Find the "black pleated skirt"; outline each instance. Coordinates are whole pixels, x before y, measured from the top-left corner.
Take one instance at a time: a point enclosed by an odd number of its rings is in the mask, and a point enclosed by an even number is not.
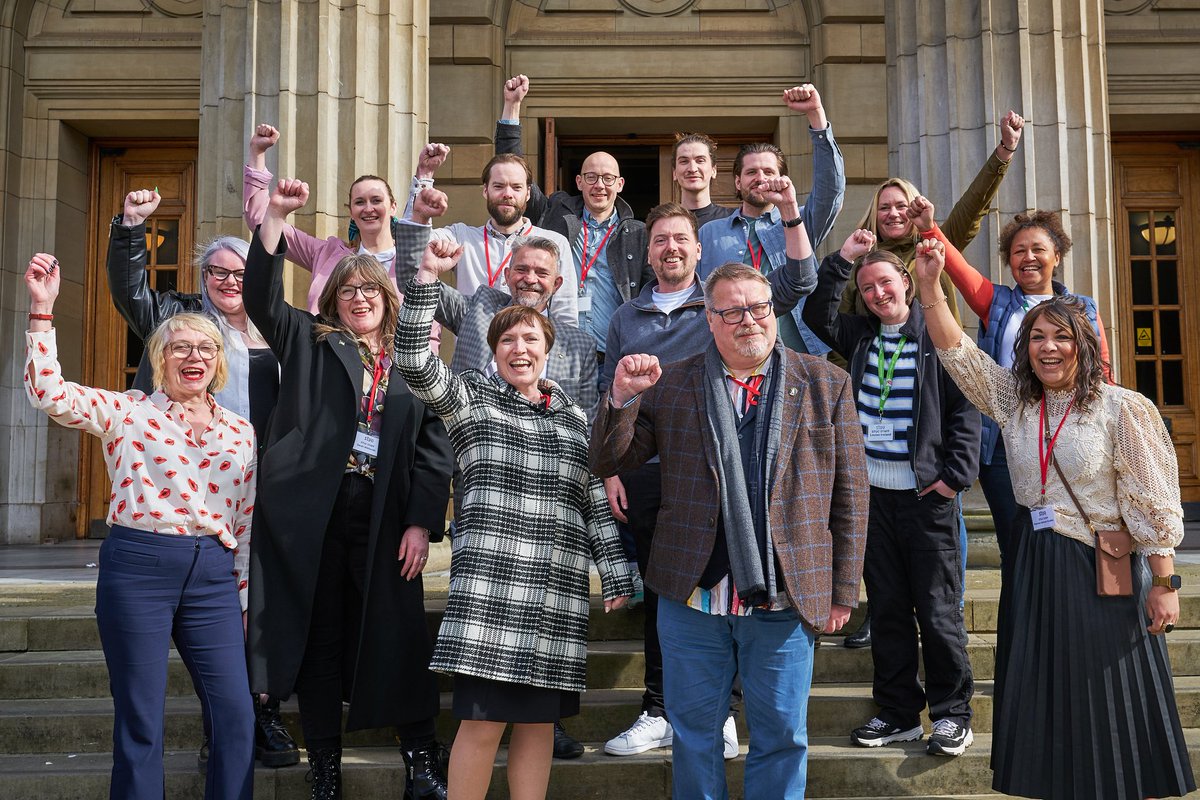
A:
[[[553,689],[487,679],[455,672],[454,679],[452,709],[455,717],[461,720],[479,720],[518,723],[547,723],[578,715],[580,706],[579,692]]]
[[[1148,634],[1145,601],[1151,580],[1146,558],[1133,555],[1134,596],[1121,598],[1099,597],[1095,590],[1095,550],[1082,543],[1049,531],[1033,531],[1027,510],[1018,515],[1014,542],[1008,551],[1000,603],[995,673],[994,728],[991,761],[994,789],[1009,795],[1058,800],[1134,800],[1185,795],[1196,787],[1177,711],[1165,638]]]

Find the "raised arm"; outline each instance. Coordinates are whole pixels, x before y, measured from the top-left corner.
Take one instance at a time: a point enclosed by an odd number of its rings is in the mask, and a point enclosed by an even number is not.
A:
[[[959,199],[941,226],[949,241],[961,250],[966,248],[978,234],[983,219],[995,197],[1007,171],[1009,164],[1017,151],[1025,123],[1022,117],[1011,109],[1000,123],[1001,140],[989,157],[971,184]]]
[[[521,142],[522,128],[520,122],[521,105],[530,88],[529,79],[524,75],[518,75],[506,80],[503,90],[504,106],[501,118],[497,123],[495,134],[495,151],[497,155],[507,153],[523,156],[523,147]],[[548,207],[548,199],[535,179],[530,186],[530,196],[526,209],[526,216],[539,226]]]
[[[307,184],[297,180],[284,179],[279,181],[272,195],[262,223],[253,235],[247,260],[243,288],[243,300],[247,314],[262,333],[280,360],[285,358],[287,344],[295,339],[301,325],[311,324],[311,316],[289,306],[285,300],[282,274],[283,260],[287,252],[287,245],[283,238],[286,217],[307,202],[309,191]]]
[[[126,413],[123,407],[132,400],[123,394],[84,386],[64,380],[57,356],[56,337],[52,324],[54,307],[61,285],[61,275],[57,259],[52,254],[38,253],[29,262],[24,278],[30,298],[26,364],[23,380],[27,397],[33,406],[46,413],[59,424],[69,428],[78,429],[100,437],[111,436]]]
[[[259,124],[249,142],[250,161],[244,169],[244,199],[243,216],[249,230],[254,231],[264,220],[271,198],[269,187],[273,176],[266,167],[265,153],[280,139],[280,132],[270,125]],[[285,222],[281,230],[286,243],[287,260],[311,272],[314,268],[318,254],[326,241],[313,236]]]
[[[657,453],[653,400],[643,404],[646,392],[651,391],[663,374],[657,356],[642,354],[630,354],[619,360],[609,392],[601,398],[592,431],[589,458],[592,471],[600,478],[607,478],[639,467]]]
[[[110,237],[106,268],[109,286],[114,305],[139,339],[145,340],[163,319],[173,315],[178,309],[178,304],[171,301],[166,292],[156,292],[150,287],[146,271],[146,258],[145,220],[153,214],[162,199],[157,190],[143,189],[132,191],[126,196],[120,221],[114,220],[110,227]]]
[[[803,322],[826,343],[847,360],[851,357],[855,341],[867,321],[864,317],[840,313],[839,308],[843,292],[858,259],[873,249],[875,242],[874,234],[868,230],[863,229],[855,231],[846,239],[839,252],[831,254],[823,260],[818,275],[816,288],[806,301],[803,312]]]
[[[435,238],[428,245],[417,273],[404,287],[404,301],[401,307],[395,341],[394,363],[409,385],[411,391],[452,428],[469,412],[470,397],[465,382],[428,349],[427,342],[442,286],[439,275],[454,267],[461,252],[461,247]]]
[[[769,272],[767,277],[771,285],[776,315],[788,313],[800,303],[815,288],[817,264],[808,237],[792,180],[785,176],[768,179],[762,190],[763,197],[778,208],[783,222],[802,220],[800,225],[784,226],[785,250],[786,259],[782,268]]]
[[[995,285],[969,264],[958,248],[951,242],[934,220],[935,209],[932,203],[924,196],[918,196],[910,203],[907,214],[922,239],[937,238],[945,247],[945,273],[958,291],[962,293],[968,305],[986,326]],[[943,279],[943,291],[947,288]]]
[[[804,84],[784,91],[784,102],[791,110],[806,114],[813,143],[813,187],[801,211],[812,249],[816,247],[830,234],[843,202],[846,183],[844,161],[827,120],[819,93],[811,84]]]

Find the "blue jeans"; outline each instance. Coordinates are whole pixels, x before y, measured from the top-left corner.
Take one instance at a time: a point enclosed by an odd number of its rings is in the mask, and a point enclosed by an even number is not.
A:
[[[741,673],[747,722],[753,732],[744,769],[744,797],[791,800],[805,797],[807,752],[807,706],[813,671],[814,637],[791,609],[774,612],[757,611],[746,617],[709,615],[660,596],[658,628],[663,657],[665,705],[674,730],[672,761],[674,800],[726,800],[728,796],[723,755],[722,727],[729,713],[729,697],[735,673]]]
[[[114,703],[113,765],[109,797],[125,800],[162,800],[164,795],[163,736],[169,645],[172,639],[191,675],[211,738],[204,798],[251,798],[254,755],[254,716],[247,674],[241,610],[233,570],[233,554],[212,536],[198,538],[152,533],[115,525],[100,548],[96,615]]]

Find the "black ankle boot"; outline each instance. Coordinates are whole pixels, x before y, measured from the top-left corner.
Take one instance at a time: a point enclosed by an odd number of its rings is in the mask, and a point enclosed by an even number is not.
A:
[[[341,758],[342,752],[340,748],[328,748],[326,749],[308,750],[307,756],[310,768],[306,776],[306,781],[310,782],[312,787],[311,800],[341,800],[342,796],[341,785]]]
[[[436,743],[431,743],[414,750],[411,755],[401,747],[402,755],[406,765],[406,775],[405,800],[447,800],[447,782],[439,761]]]
[[[256,693],[253,697],[256,723],[255,730],[255,755],[264,766],[275,768],[289,766],[299,763],[299,751],[292,737],[283,725],[279,710],[279,701],[272,698],[262,705]]]

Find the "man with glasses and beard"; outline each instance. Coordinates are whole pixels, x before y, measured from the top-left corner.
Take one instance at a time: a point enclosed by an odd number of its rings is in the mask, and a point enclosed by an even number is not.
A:
[[[810,83],[786,90],[783,97],[791,110],[807,114],[813,147],[813,186],[807,201],[794,217],[784,215],[762,190],[766,182],[788,174],[786,158],[778,146],[761,142],[744,145],[737,154],[733,167],[735,187],[742,204],[731,216],[706,223],[700,230],[700,240],[703,250],[699,273],[703,280],[719,266],[729,262],[745,263],[765,275],[785,263],[785,229],[803,224],[814,248],[818,247],[831,230],[842,203],[845,190],[845,174],[843,158],[833,136],[817,91]],[[791,313],[779,318],[779,336],[787,347],[819,356],[829,351],[829,347],[803,324],[801,317],[802,301]]]
[[[551,240],[559,250],[559,274],[568,285],[575,285],[576,271],[569,244],[559,233],[536,226],[525,216],[533,173],[520,155],[496,155],[482,171],[482,190],[490,218],[483,226],[472,226],[459,222],[433,230],[432,236],[462,245],[463,252],[456,270],[458,291],[469,299],[481,286],[508,291],[503,275],[512,258],[514,238],[537,237]],[[445,195],[432,189],[424,189],[412,207],[410,220],[420,225],[428,225],[434,211],[445,212]],[[550,304],[550,312],[557,323],[560,318],[573,324],[578,320],[577,294],[565,290],[556,294]],[[430,206],[440,202],[441,208]]]

